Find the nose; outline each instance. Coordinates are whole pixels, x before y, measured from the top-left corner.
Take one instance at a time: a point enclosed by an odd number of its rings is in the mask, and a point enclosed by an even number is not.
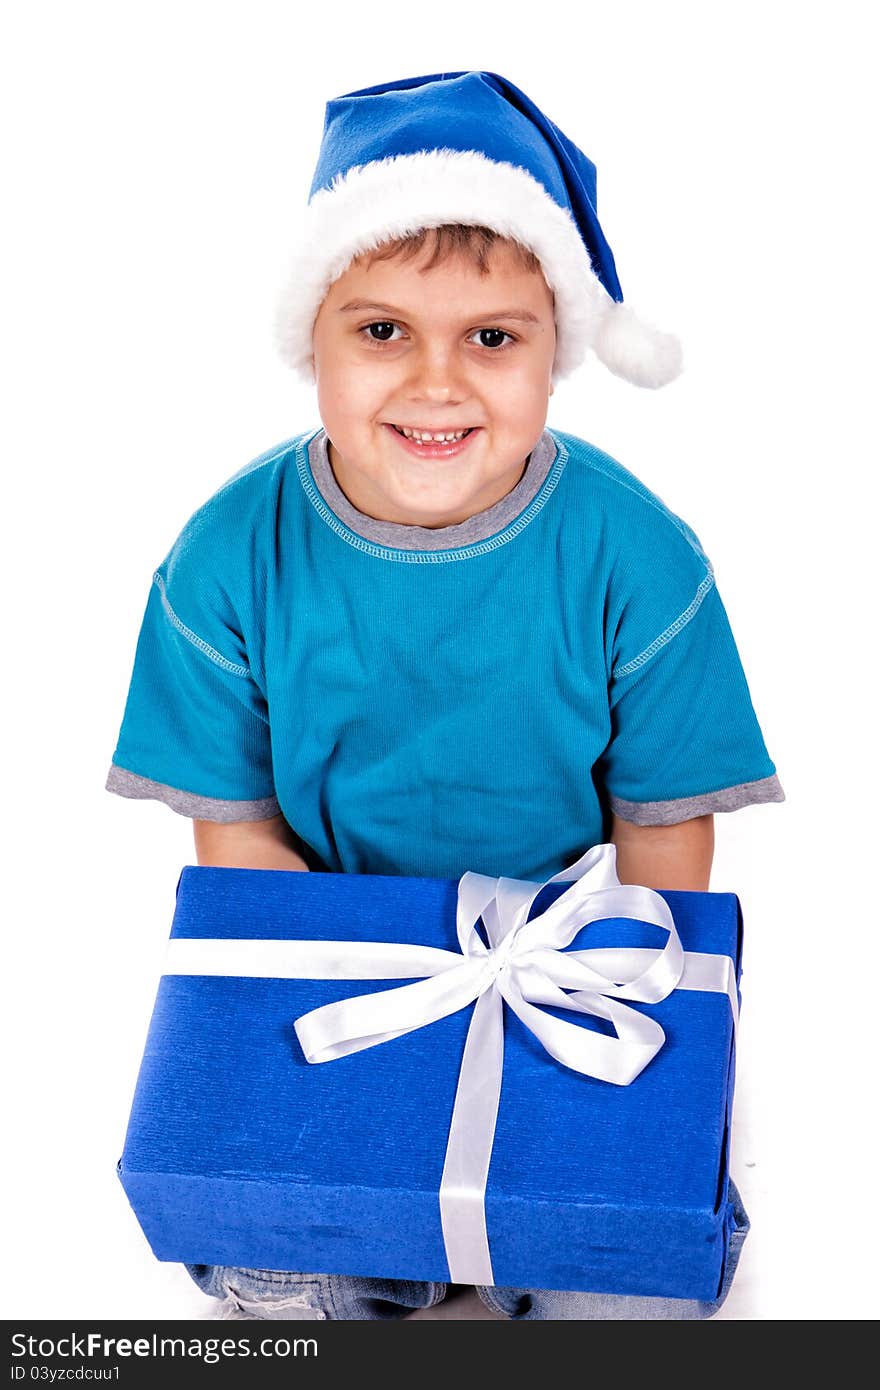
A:
[[[425,344],[414,357],[408,388],[411,400],[442,404],[456,404],[467,398],[468,391],[463,376],[462,366],[454,350],[445,344]]]

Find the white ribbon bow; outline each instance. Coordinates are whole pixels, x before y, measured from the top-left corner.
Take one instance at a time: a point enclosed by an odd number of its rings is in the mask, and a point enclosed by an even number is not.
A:
[[[620,1001],[660,1002],[677,987],[727,992],[736,1022],[738,994],[731,958],[683,951],[669,907],[658,892],[618,883],[614,845],[596,846],[546,883],[569,882],[572,886],[531,921],[526,918],[544,884],[466,872],[459,882],[457,916],[459,952],[403,943],[172,939],[169,973],[336,979],[421,978],[400,988],[356,996],[324,1005],[299,1017],[293,1027],[310,1063],[326,1062],[380,1044],[427,1025],[476,1002],[465,1045],[451,1121],[439,1198],[443,1233],[451,1282],[490,1285],[494,1282],[485,1218],[485,1192],[496,1124],[503,1069],[503,1000],[557,1061],[577,1072],[619,1085],[629,1085],[664,1045],[665,1036],[660,1024]],[[664,928],[669,936],[663,948],[594,948],[572,952],[564,950],[584,926],[601,919],[629,917]],[[606,1019],[616,1031],[614,1037],[588,1030],[544,1012],[548,1006]],[[482,917],[489,946],[476,930]]]

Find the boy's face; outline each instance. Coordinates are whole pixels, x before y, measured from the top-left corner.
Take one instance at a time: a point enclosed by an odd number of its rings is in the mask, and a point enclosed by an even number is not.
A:
[[[339,485],[355,507],[375,519],[432,527],[455,524],[495,504],[516,485],[545,424],[555,349],[553,299],[541,273],[527,271],[504,242],[493,245],[489,273],[483,276],[467,258],[455,256],[421,274],[431,254],[430,242],[415,259],[354,263],[330,288],[315,321],[313,342],[319,409],[330,443],[330,459]],[[441,434],[470,430],[463,440],[440,444],[421,443],[400,433],[402,429]]]

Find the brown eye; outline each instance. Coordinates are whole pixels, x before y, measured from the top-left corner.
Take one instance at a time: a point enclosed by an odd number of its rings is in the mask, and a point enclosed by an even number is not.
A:
[[[486,348],[495,349],[505,346],[505,340],[511,338],[511,335],[501,330],[492,328],[478,330],[473,336],[477,338],[479,345]]]
[[[385,321],[380,321],[367,325],[367,334],[375,341],[385,342],[391,340],[396,327],[393,323]]]

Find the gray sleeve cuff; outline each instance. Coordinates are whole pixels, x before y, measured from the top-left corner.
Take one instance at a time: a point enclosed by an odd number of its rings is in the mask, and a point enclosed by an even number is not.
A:
[[[162,802],[179,814],[194,819],[225,823],[266,820],[280,814],[280,806],[275,796],[254,800],[229,800],[204,797],[154,781],[112,764],[105,785],[106,790],[126,798],[155,800]]]
[[[611,811],[620,818],[635,825],[656,826],[673,825],[705,815],[733,811],[749,805],[785,801],[785,795],[776,774],[762,779],[695,796],[670,800],[647,802],[634,802],[610,796]]]

